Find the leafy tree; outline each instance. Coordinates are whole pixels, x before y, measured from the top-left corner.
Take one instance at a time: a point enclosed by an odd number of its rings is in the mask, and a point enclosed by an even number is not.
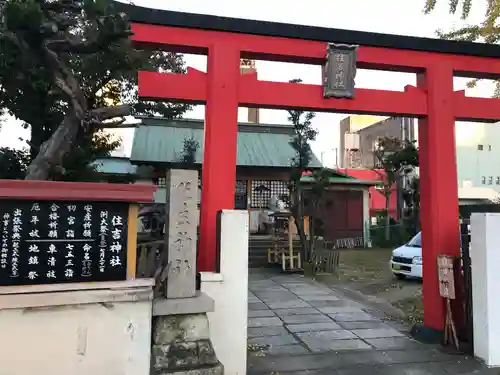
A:
[[[311,180],[303,189],[304,215],[309,216],[309,242],[307,248],[309,256],[310,258],[312,256],[315,248],[315,240],[318,232],[317,223],[317,218],[318,212],[323,202],[325,192],[330,183],[330,178],[332,174],[332,170],[326,168],[322,168],[312,171],[311,173],[307,174]]]
[[[500,0],[487,0],[486,2],[485,16],[483,22],[478,25],[467,25],[463,27],[446,32],[438,31],[438,35],[445,39],[449,39],[465,41],[480,41],[488,43],[497,43],[499,40],[499,35],[497,21],[500,16]],[[462,20],[467,19],[470,14],[472,7],[473,0],[449,0],[449,10],[451,14],[456,14],[460,11],[460,16]],[[439,0],[425,0],[424,13],[428,14],[434,10]]]
[[[179,117],[189,108],[185,105],[163,103],[141,102],[137,101],[137,70],[147,70],[183,72],[183,61],[180,55],[155,51],[143,51],[134,47],[129,37],[131,33],[126,16],[115,11],[111,0],[4,0],[0,20],[0,107],[24,122],[24,126],[31,131],[30,150],[31,162],[27,170],[26,179],[78,178],[79,172],[98,156],[107,155],[120,144],[98,130],[105,128],[122,127],[125,116],[136,114],[145,115],[158,114],[168,118]]]
[[[409,217],[411,221],[411,225],[415,233],[420,231],[420,181],[419,177],[414,176],[410,181],[409,185],[404,189],[403,194],[403,198],[406,204],[409,209]]]
[[[395,188],[396,183],[400,180],[402,176],[412,171],[414,167],[418,166],[418,151],[413,142],[400,140],[401,139],[390,137],[381,137],[377,142],[373,151],[375,164],[374,169],[379,176],[381,182],[377,189],[385,198],[385,240],[390,241],[390,217],[389,212],[390,202],[390,198]]]
[[[480,3],[480,2],[469,0],[448,0],[450,14],[455,14],[459,13],[462,20],[466,20],[469,16],[473,5],[477,7],[486,5],[483,21],[477,25],[473,24],[468,24],[464,26],[445,31],[441,30],[437,30],[437,34],[440,38],[452,40],[490,43],[495,44],[500,41],[500,30],[498,26],[498,22],[500,15],[500,0],[488,0]],[[432,12],[438,3],[438,0],[425,0],[424,13],[428,14]],[[500,97],[500,83],[497,79],[494,97]],[[478,79],[473,79],[468,82],[467,86],[470,88],[475,87]]]
[[[311,247],[313,238],[308,243],[304,227],[304,186],[301,181],[301,178],[309,166],[313,156],[310,142],[316,140],[317,132],[312,126],[312,121],[315,116],[313,112],[307,112],[296,110],[290,110],[288,120],[294,125],[294,135],[291,140],[290,143],[296,154],[292,160],[292,170],[290,178],[290,210],[293,216],[302,247],[304,251],[305,261],[311,261]],[[298,84],[303,81],[298,79],[294,79],[289,82]]]
[[[29,159],[28,151],[24,149],[25,150],[18,150],[12,149],[5,147],[0,147],[0,179],[20,179],[24,178],[25,173]]]
[[[190,165],[195,164],[197,152],[200,147],[200,144],[194,137],[184,138],[182,151],[180,154],[179,161],[184,164]]]

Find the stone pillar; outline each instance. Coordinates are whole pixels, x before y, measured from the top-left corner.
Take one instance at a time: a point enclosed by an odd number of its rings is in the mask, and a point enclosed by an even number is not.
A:
[[[197,231],[197,205],[198,183],[198,172],[191,170],[168,170],[166,178],[166,209],[165,238],[168,254],[168,272],[166,298],[186,298],[196,296],[196,253]]]
[[[483,360],[488,366],[495,367],[500,366],[500,346],[497,341],[500,336],[500,301],[498,297],[498,291],[500,287],[500,274],[497,269],[500,262],[500,238],[497,233],[500,226],[500,213],[472,213],[471,218],[471,241],[470,248],[472,271],[473,320],[474,355]]]

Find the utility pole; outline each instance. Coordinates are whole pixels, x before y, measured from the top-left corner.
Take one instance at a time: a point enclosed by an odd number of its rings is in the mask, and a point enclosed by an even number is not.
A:
[[[339,167],[338,162],[338,148],[332,148],[333,153],[334,151],[335,159],[335,168],[338,168]]]

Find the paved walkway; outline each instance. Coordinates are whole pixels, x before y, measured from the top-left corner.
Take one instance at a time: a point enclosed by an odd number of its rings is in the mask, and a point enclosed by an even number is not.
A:
[[[249,283],[249,316],[248,323],[249,375],[278,375],[291,374],[334,375],[367,374],[374,375],[409,374],[413,375],[468,374],[499,374],[498,370],[483,370],[481,365],[474,359],[456,355],[445,354],[436,347],[418,343],[369,311],[365,306],[344,297],[327,287],[298,275],[283,275],[268,273],[251,273]]]

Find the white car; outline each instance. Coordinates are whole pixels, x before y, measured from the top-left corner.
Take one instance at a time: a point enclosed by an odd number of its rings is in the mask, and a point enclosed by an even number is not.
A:
[[[393,274],[399,279],[404,279],[407,277],[422,279],[422,255],[421,236],[421,232],[419,232],[406,244],[394,250],[393,250],[390,264]]]

